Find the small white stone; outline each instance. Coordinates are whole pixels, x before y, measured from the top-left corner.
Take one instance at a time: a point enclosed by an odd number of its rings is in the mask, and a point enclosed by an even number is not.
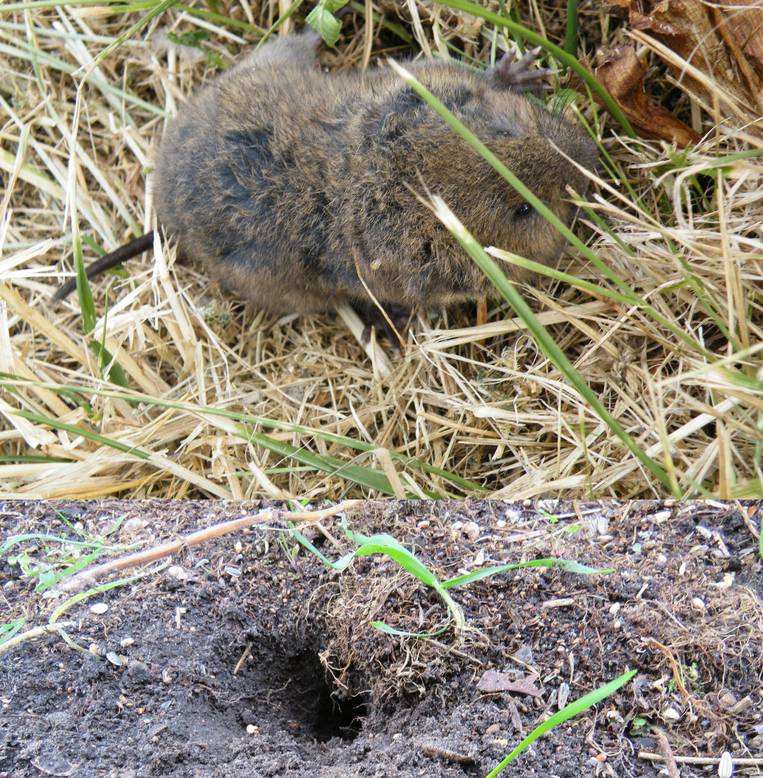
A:
[[[117,667],[122,667],[125,663],[124,659],[114,652],[109,650],[106,655],[106,659],[112,664]]]
[[[90,606],[90,610],[93,614],[97,615],[101,615],[107,612],[109,606],[103,602],[99,602]]]
[[[120,642],[120,647],[125,648],[126,648],[134,644],[134,639],[130,637],[129,637],[122,639]]]
[[[706,606],[703,600],[699,597],[692,597],[691,604],[693,609],[699,611],[705,611]]]
[[[570,689],[569,684],[562,682],[559,687],[558,694],[557,706],[559,710],[563,709],[566,706],[569,699]]]
[[[681,719],[681,714],[678,710],[671,706],[669,706],[662,710],[662,718],[667,721],[677,721]]]
[[[716,587],[720,590],[725,590],[730,588],[733,586],[735,579],[735,573],[725,573],[721,581],[715,582],[714,585]]]
[[[464,523],[461,529],[462,532],[467,539],[473,542],[477,540],[480,536],[480,527],[475,521],[469,521]]]
[[[190,574],[182,566],[178,565],[171,565],[167,570],[167,574],[176,579],[182,581],[188,579]]]
[[[145,528],[149,524],[146,520],[134,517],[127,520],[122,526],[122,531],[128,534],[133,534]]]
[[[247,734],[251,735],[258,734],[258,730],[259,731],[257,726],[253,724],[249,724],[246,726],[246,730]]]

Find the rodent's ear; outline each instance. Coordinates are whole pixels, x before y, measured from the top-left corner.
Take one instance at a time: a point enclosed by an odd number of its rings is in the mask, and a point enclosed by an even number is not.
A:
[[[493,130],[500,136],[510,138],[517,138],[521,135],[518,123],[506,114],[502,114],[497,117],[493,124]]]

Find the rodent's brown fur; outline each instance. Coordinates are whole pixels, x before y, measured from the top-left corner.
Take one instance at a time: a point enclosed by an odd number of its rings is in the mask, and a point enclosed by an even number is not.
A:
[[[389,69],[327,75],[316,66],[316,37],[311,33],[275,39],[214,80],[187,103],[169,125],[161,143],[155,177],[155,198],[159,220],[165,231],[177,238],[181,253],[198,260],[229,289],[272,312],[320,311],[344,302],[368,303],[364,282],[378,300],[389,305],[444,304],[480,297],[490,289],[489,281],[412,191],[439,193],[483,245],[492,244],[543,263],[555,263],[565,242],[539,214],[517,214],[524,201]],[[565,185],[584,191],[587,180],[551,146],[552,142],[587,168],[595,165],[596,148],[580,127],[531,103],[507,86],[506,69],[478,73],[456,63],[418,62],[407,64],[414,75],[472,129],[512,171],[564,221],[570,222],[574,208],[566,199]]]

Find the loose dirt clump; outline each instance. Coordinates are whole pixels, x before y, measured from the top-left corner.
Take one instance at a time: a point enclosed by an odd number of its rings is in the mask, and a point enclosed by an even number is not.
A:
[[[689,503],[669,508],[659,503],[385,503],[357,505],[347,513],[348,527],[366,534],[389,532],[443,580],[480,567],[545,557],[569,559],[614,573],[583,576],[548,568],[518,570],[449,590],[464,611],[467,627],[460,636],[450,628],[432,639],[398,637],[373,628],[373,619],[410,632],[430,632],[444,624],[447,613],[438,596],[384,556],[358,557],[344,572],[331,571],[276,521],[188,549],[149,574],[90,597],[62,613],[67,643],[56,633],[24,641],[0,655],[0,776],[135,776],[484,776],[539,723],[563,706],[631,668],[639,671],[633,682],[585,714],[550,732],[525,752],[506,774],[534,776],[658,776],[661,762],[644,756],[672,750],[683,776],[717,774],[717,760],[725,749],[749,759],[763,753],[761,690],[763,659],[763,574],[750,519],[757,506]],[[263,508],[261,503],[143,502],[0,503],[4,538],[31,532],[92,539],[122,520],[108,543],[149,545]],[[26,618],[22,631],[44,624],[65,599],[35,592],[36,571],[62,548],[40,537],[15,544],[0,560],[7,619]],[[354,548],[336,519],[301,528],[316,549],[333,561]],[[736,775],[759,773],[739,762]],[[494,691],[496,679],[515,691]]]

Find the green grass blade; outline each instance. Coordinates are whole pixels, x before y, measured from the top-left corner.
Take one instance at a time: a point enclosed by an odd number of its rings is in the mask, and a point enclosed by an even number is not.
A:
[[[99,434],[85,428],[63,422],[40,414],[19,409],[13,409],[8,412],[26,419],[34,423],[62,430],[76,436],[81,436],[107,447],[113,448],[122,452],[135,456],[140,459],[148,461],[152,458],[149,453],[135,446],[128,445]]]
[[[0,454],[0,463],[27,463],[54,464],[71,462],[74,460],[60,457],[52,457],[41,455],[31,455],[21,454],[17,455],[11,454]]]
[[[29,541],[38,541],[54,542],[63,545],[68,545],[86,548],[117,550],[124,550],[132,548],[134,546],[108,546],[100,542],[80,541],[45,533],[26,533],[12,536],[3,542],[0,546],[0,557],[7,553],[13,546]]]
[[[629,670],[598,689],[570,703],[534,729],[529,735],[488,774],[487,778],[495,778],[529,746],[544,734],[552,729],[586,710],[612,694],[632,679],[636,674],[637,670]]]
[[[557,567],[568,572],[585,575],[613,573],[614,569],[595,569],[573,561],[554,558],[545,558],[497,566],[483,568],[442,582],[442,586],[447,589],[458,587],[499,574],[517,569],[537,567],[549,568]]]
[[[108,381],[124,388],[129,387],[129,382],[123,369],[101,342],[92,340],[87,345],[96,356],[100,366],[104,380]]]
[[[259,35],[263,35],[265,31],[261,28],[248,22],[229,17],[212,10],[201,9],[193,6],[182,3],[177,3],[177,8],[190,15],[203,19],[212,23],[221,25],[253,34]]]
[[[55,609],[51,615],[48,623],[52,625],[67,611],[75,605],[97,594],[103,593],[112,589],[127,585],[139,579],[156,572],[156,568],[124,578],[102,584],[82,592],[76,594],[69,598]],[[166,567],[166,564],[160,567]]]
[[[374,23],[381,23],[382,27],[387,29],[392,32],[405,42],[412,45],[414,44],[414,38],[407,32],[403,26],[389,20],[385,16],[374,11],[372,15]],[[365,18],[366,9],[364,5],[356,0],[354,0],[348,4],[358,13]]]
[[[294,459],[299,462],[309,465],[315,469],[333,475],[339,475],[347,480],[390,496],[394,496],[394,491],[386,476],[379,471],[350,464],[326,455],[320,455],[250,430],[242,429],[236,435],[242,439],[253,442],[282,456]]]
[[[88,396],[95,395],[123,400],[132,403],[139,403],[204,415],[215,416],[276,430],[292,432],[302,435],[310,435],[335,445],[366,453],[376,450],[378,446],[357,439],[339,435],[315,428],[234,411],[153,397],[137,393],[126,393],[119,390],[96,387],[85,388],[72,385],[44,384],[10,374],[0,373],[0,386],[34,385],[41,386],[62,395]],[[488,491],[481,485],[443,469],[393,451],[388,451],[393,460],[413,470],[441,477],[468,494],[484,494]],[[431,494],[434,498],[456,496],[446,492]],[[246,440],[250,439],[254,433],[246,431]],[[335,469],[342,460],[333,460]],[[386,485],[391,489],[387,479]],[[265,436],[267,441],[273,440]],[[277,452],[289,456],[282,451]]]
[[[176,4],[178,0],[160,0],[148,12],[121,34],[110,44],[97,54],[94,60],[94,66],[100,63],[110,54],[127,40],[131,39],[145,27],[155,18]]]
[[[299,8],[304,0],[293,0],[289,7],[279,17],[270,28],[265,31],[255,47],[255,51],[261,47],[271,36],[274,32],[278,30],[283,23]]]
[[[446,204],[439,198],[434,198],[436,214],[462,247],[480,267],[515,312],[523,321],[541,349],[610,429],[657,479],[676,496],[680,495],[679,487],[665,470],[642,450],[620,424],[607,410],[534,314],[514,285],[508,280],[496,263],[460,222]],[[438,100],[405,69],[393,62],[392,66],[417,94],[427,103],[525,198],[556,227],[566,236],[576,236],[515,176]],[[587,255],[596,256],[586,247]],[[581,242],[575,238],[576,244],[583,246]],[[627,293],[635,294],[630,289],[626,289]],[[598,263],[603,265],[599,259],[595,258]]]
[[[6,623],[0,624],[0,645],[11,639],[16,634],[17,634],[26,622],[26,618],[20,617]]]
[[[83,323],[83,329],[86,335],[90,335],[95,328],[97,318],[92,293],[86,271],[79,234],[79,230],[75,227],[73,231],[73,249],[76,278],[76,288],[80,306],[80,310]]]
[[[367,556],[377,554],[383,554],[387,556],[427,586],[434,588],[440,585],[437,577],[410,551],[389,534],[379,534],[371,536],[367,536],[347,530],[349,538],[358,544],[358,548],[355,552],[357,556]]]
[[[568,0],[567,5],[566,31],[564,45],[565,52],[574,57],[577,51],[577,34],[578,30],[577,15],[577,0]]]
[[[668,473],[641,448],[604,406],[596,394],[588,385],[563,352],[544,325],[540,322],[524,299],[494,261],[456,218],[443,202],[439,201],[437,213],[459,243],[482,269],[494,285],[524,323],[539,347],[611,431],[623,442],[626,447],[657,479],[662,485],[676,496],[680,496],[680,489]]]
[[[87,566],[108,551],[102,549],[90,553],[74,561],[62,569],[49,569],[36,572],[38,580],[35,591],[40,593],[52,588],[64,579],[69,577],[79,572]]]

